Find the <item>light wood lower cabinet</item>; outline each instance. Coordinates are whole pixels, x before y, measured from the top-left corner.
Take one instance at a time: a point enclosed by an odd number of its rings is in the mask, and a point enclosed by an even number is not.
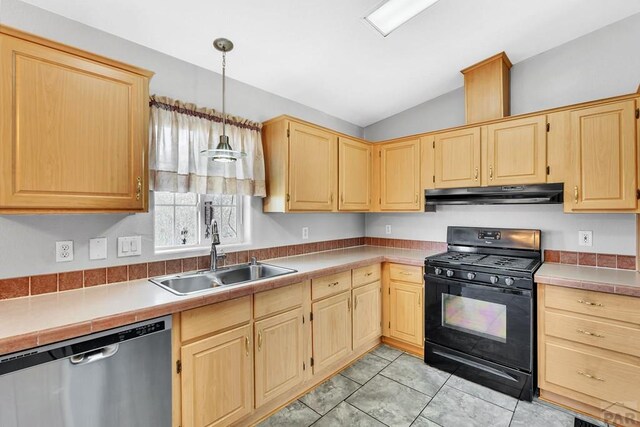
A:
[[[640,389],[637,382],[640,377],[640,348],[637,343],[640,336],[640,318],[637,314],[638,298],[542,284],[538,284],[538,380],[541,398],[581,411],[616,424],[637,426],[640,419]]]
[[[381,282],[378,280],[374,282],[357,288],[352,291],[353,301],[353,348],[356,349],[376,338],[381,336]]]
[[[256,400],[254,404],[258,407],[302,382],[304,378],[304,363],[303,314],[302,308],[298,308],[260,321],[255,322],[255,394]]]
[[[253,368],[252,331],[251,325],[247,325],[182,346],[181,353],[182,370],[181,375],[182,391],[182,427],[226,426],[250,413],[253,408]]]
[[[349,354],[352,348],[351,292],[347,291],[342,293],[314,303],[312,305],[313,320],[312,325],[313,347],[313,367],[314,373],[320,371]]]
[[[423,291],[423,286],[415,284],[391,281],[389,285],[390,292],[389,305],[390,318],[389,331],[389,336],[409,343],[419,347],[423,346]]]

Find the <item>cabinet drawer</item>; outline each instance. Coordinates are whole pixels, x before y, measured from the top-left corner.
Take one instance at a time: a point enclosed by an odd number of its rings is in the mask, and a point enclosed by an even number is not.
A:
[[[251,318],[251,305],[250,296],[243,297],[186,311],[181,313],[181,340],[184,342],[195,338],[213,333],[230,327],[244,323],[249,322]]]
[[[627,327],[614,324],[604,321],[589,319],[547,311],[545,314],[545,328],[544,333],[548,336],[552,336],[601,348],[640,357],[640,329]]]
[[[359,268],[352,270],[352,274],[353,288],[358,287],[375,281],[380,280],[381,273],[380,264],[376,264],[368,266]]]
[[[351,270],[315,279],[312,279],[312,299],[315,300],[339,293],[340,292],[350,289],[351,285]]]
[[[640,324],[640,298],[569,288],[554,286],[546,286],[544,299],[545,307],[558,309],[632,323],[636,324]]]
[[[546,343],[545,348],[546,358],[545,379],[548,383],[552,383],[608,402],[633,402],[635,406],[640,399],[640,389],[637,385],[637,380],[640,376],[640,367],[608,358],[589,353],[572,347],[570,343],[561,344]]]
[[[303,283],[297,283],[280,288],[254,294],[254,316],[256,319],[302,305],[303,299]]]
[[[395,280],[419,284],[423,283],[422,271],[422,267],[402,265],[400,264],[390,264],[390,279]]]

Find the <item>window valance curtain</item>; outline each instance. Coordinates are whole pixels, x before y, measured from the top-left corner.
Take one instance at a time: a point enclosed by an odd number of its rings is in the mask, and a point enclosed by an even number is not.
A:
[[[190,192],[202,194],[232,194],[265,197],[265,170],[261,134],[261,124],[253,122],[237,117],[227,115],[227,123],[226,132],[234,149],[244,151],[248,155],[235,162],[226,163],[214,162],[200,154],[201,150],[216,146],[222,133],[222,114],[212,109],[199,108],[195,105],[164,97],[153,95],[150,99],[150,186],[151,190],[183,193]]]

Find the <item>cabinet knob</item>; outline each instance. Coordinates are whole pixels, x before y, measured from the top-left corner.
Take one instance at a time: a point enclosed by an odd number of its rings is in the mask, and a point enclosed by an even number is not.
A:
[[[136,194],[136,200],[140,200],[142,192],[142,180],[140,176],[137,177]]]

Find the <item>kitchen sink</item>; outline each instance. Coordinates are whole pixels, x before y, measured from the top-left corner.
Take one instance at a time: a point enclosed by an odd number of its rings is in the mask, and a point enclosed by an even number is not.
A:
[[[148,279],[153,283],[177,295],[184,296],[217,288],[260,280],[297,272],[296,270],[263,263],[249,263],[231,267],[219,268],[216,272],[212,271],[206,270],[193,273],[164,276]]]

